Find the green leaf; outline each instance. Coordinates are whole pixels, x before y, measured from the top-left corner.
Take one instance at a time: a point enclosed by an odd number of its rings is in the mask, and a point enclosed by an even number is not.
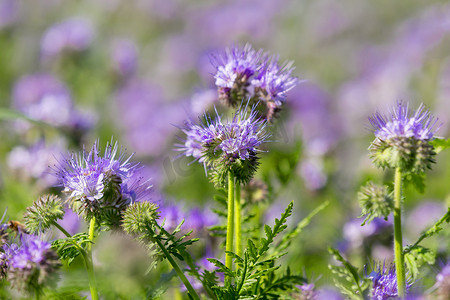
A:
[[[405,255],[405,261],[409,271],[409,273],[413,280],[417,280],[419,273],[419,268],[425,263],[430,264],[434,264],[436,256],[436,253],[427,248],[416,245],[418,246],[411,247]]]
[[[435,148],[435,152],[438,153],[439,153],[444,150],[450,148],[450,139],[443,139],[437,138],[431,141],[431,145]]]
[[[28,121],[36,125],[52,127],[52,126],[47,123],[30,118],[15,110],[10,109],[6,108],[0,108],[0,120],[4,120],[6,121],[11,120],[15,120],[19,119],[23,120]]]

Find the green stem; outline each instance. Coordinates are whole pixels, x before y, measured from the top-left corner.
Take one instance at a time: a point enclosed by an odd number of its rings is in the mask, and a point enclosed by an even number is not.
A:
[[[52,224],[62,232],[66,237],[71,238],[72,236],[71,234],[67,232],[64,228],[55,221],[52,221]]]
[[[187,289],[191,297],[195,300],[200,300],[199,296],[198,295],[188,280],[185,276],[182,271],[178,265],[164,246],[161,241],[157,238],[155,240],[158,245],[173,268]]]
[[[234,187],[235,187],[233,175],[229,171],[228,178],[228,199],[227,204],[228,208],[227,213],[227,225],[226,246],[226,251],[232,252],[233,250],[234,227]],[[232,256],[228,253],[226,253],[225,257],[225,266],[231,270],[232,270]]]
[[[398,294],[399,298],[404,298],[406,289],[405,268],[404,257],[403,253],[402,230],[401,226],[402,194],[402,174],[401,169],[397,167],[395,172],[394,191],[394,245],[395,259],[397,282],[397,286]]]
[[[91,296],[92,300],[98,300],[97,284],[96,281],[92,258],[92,244],[94,240],[95,236],[95,217],[93,217],[90,221],[89,234],[89,238],[91,242],[88,246],[87,257],[86,255],[85,263],[88,274]]]
[[[241,188],[239,183],[236,183],[235,189],[234,210],[234,216],[235,244],[235,253],[240,256],[242,256],[242,244],[241,223]]]

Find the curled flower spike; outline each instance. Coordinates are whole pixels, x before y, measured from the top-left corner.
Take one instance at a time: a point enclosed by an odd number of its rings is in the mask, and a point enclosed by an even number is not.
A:
[[[38,200],[34,202],[32,206],[27,208],[27,211],[24,216],[25,220],[25,225],[28,231],[34,234],[38,233],[43,232],[51,226],[59,219],[62,219],[65,213],[63,204],[60,198],[55,195],[42,195]]]
[[[119,152],[118,143],[108,143],[104,153],[101,157],[97,141],[89,152],[85,150],[80,154],[72,154],[70,158],[63,161],[60,165],[56,167],[56,175],[60,185],[64,187],[64,192],[69,194],[69,204],[74,211],[82,215],[89,221],[93,216],[98,220],[106,225],[118,225],[121,218],[121,213],[125,210],[127,206],[134,202],[144,200],[148,198],[151,187],[148,180],[144,180],[140,177],[138,172],[141,168],[139,164],[130,162],[132,155],[126,158],[124,151]]]
[[[431,165],[435,162],[434,158],[435,154],[434,148],[430,143],[440,126],[436,126],[438,119],[434,118],[428,110],[421,104],[415,113],[411,114],[407,105],[399,101],[396,107],[392,110],[390,118],[377,113],[369,119],[374,131],[376,138],[370,147],[371,156],[376,166],[383,168],[395,168],[399,167],[403,172],[410,172],[421,173],[428,169],[431,169]]]
[[[212,63],[216,69],[215,78],[215,82],[218,89],[219,99],[227,105],[235,107],[242,103],[242,99],[250,99],[250,102],[260,107],[258,110],[266,120],[271,121],[275,115],[281,108],[286,99],[286,93],[299,83],[298,79],[292,75],[293,68],[291,61],[280,65],[278,61],[278,56],[271,56],[261,50],[257,51],[252,48],[248,43],[243,48],[235,47],[230,48],[222,52],[212,55]]]

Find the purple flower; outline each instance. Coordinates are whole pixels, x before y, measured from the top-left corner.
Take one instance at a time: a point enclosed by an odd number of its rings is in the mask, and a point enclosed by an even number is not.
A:
[[[165,153],[168,142],[173,138],[172,134],[176,129],[172,124],[180,123],[184,119],[186,111],[184,109],[183,104],[177,103],[165,103],[163,93],[161,87],[153,85],[138,79],[134,79],[128,81],[116,94],[118,109],[120,113],[117,117],[121,124],[125,132],[125,138],[128,145],[134,149],[138,154],[142,154],[148,156],[157,156]]]
[[[73,108],[72,98],[66,86],[56,78],[49,74],[41,73],[29,75],[22,78],[15,84],[12,97],[13,99],[13,107],[23,113],[30,118],[46,122],[52,125],[59,126],[68,125],[71,120],[71,116]]]
[[[250,44],[246,44],[243,49],[236,47],[226,49],[225,51],[214,56],[212,61],[217,70],[217,71],[214,77],[216,81],[216,86],[218,87],[232,89],[235,84],[239,84],[239,82],[245,82],[261,68],[259,62],[262,55],[262,50],[256,51],[252,48]]]
[[[8,278],[12,285],[18,289],[34,293],[40,293],[43,285],[48,284],[54,284],[56,281],[54,277],[55,272],[60,265],[61,265],[56,254],[51,248],[51,244],[38,238],[37,236],[21,236],[21,244],[20,246],[13,244],[9,247],[4,247],[4,255],[9,258],[8,263],[9,267],[8,274]]]
[[[267,101],[273,101],[275,106],[279,107],[286,100],[286,93],[298,84],[298,79],[291,75],[294,69],[292,66],[293,62],[284,63],[281,67],[278,63],[278,57],[272,56],[274,57],[266,57],[260,72],[250,83],[255,87],[255,91],[260,93],[259,97]]]
[[[181,222],[184,218],[184,214],[179,206],[175,204],[167,204],[160,206],[160,219],[158,220],[163,220],[164,222],[164,226],[165,230],[169,231],[169,232],[175,229]]]
[[[397,284],[397,280],[396,276],[395,265],[391,264],[387,270],[384,264],[382,268],[380,264],[377,271],[374,267],[374,270],[370,273],[368,277],[372,279],[373,283],[371,295],[373,299],[380,300],[384,300],[398,297]],[[412,284],[408,281],[406,284],[406,291],[408,291]]]
[[[15,23],[17,20],[19,16],[19,2],[15,0],[0,0],[0,30],[9,26]]]
[[[315,157],[311,157],[302,161],[300,165],[300,173],[303,179],[306,186],[309,190],[318,190],[322,188],[326,185],[327,179],[326,173],[324,171],[323,163],[321,159]]]
[[[49,58],[57,56],[66,51],[73,51],[78,52],[86,50],[91,44],[94,38],[94,32],[91,23],[86,20],[78,18],[73,18],[54,25],[48,29],[44,34],[41,41],[41,50],[44,58]]]
[[[398,102],[396,107],[392,110],[390,118],[387,117],[377,112],[373,117],[369,118],[370,122],[375,130],[375,135],[378,139],[387,140],[399,137],[412,138],[416,140],[431,140],[438,129],[435,126],[437,121],[425,107],[422,103],[412,116],[407,106],[401,102]]]
[[[139,164],[130,162],[132,155],[127,158],[123,150],[119,150],[117,142],[107,144],[103,157],[101,156],[97,140],[89,152],[84,149],[81,154],[72,154],[70,158],[65,160],[56,167],[56,175],[58,179],[59,185],[63,186],[65,192],[70,194],[69,198],[72,209],[78,213],[83,215],[88,219],[94,216],[102,217],[103,207],[108,215],[112,210],[117,212],[116,217],[120,218],[120,212],[124,210],[128,205],[136,201],[146,200],[150,190],[150,186],[147,180],[143,180],[137,171],[141,168]]]
[[[440,273],[436,276],[436,282],[435,286],[437,289],[437,294],[438,298],[436,299],[449,299],[450,297],[450,263],[447,263],[442,269]]]
[[[247,112],[247,106],[242,106],[234,115],[232,119],[228,121],[223,121],[221,116],[216,112],[216,119],[212,120],[208,115],[204,115],[206,120],[205,124],[198,124],[191,122],[187,122],[182,130],[187,134],[183,144],[176,145],[178,151],[182,151],[184,155],[191,156],[208,167],[214,169],[223,165],[230,167],[238,161],[243,162],[245,161],[256,166],[257,153],[261,151],[259,148],[261,144],[265,142],[269,136],[265,129],[267,123],[258,116],[254,106],[249,114]]]
[[[18,146],[12,149],[10,153],[8,154],[7,163],[10,169],[16,173],[21,178],[25,180],[33,179],[37,180],[38,186],[42,188],[46,188],[56,185],[56,178],[49,173],[48,166],[53,165],[57,160],[64,147],[61,143],[46,146],[45,141],[40,141],[28,148],[22,146]]]
[[[266,107],[266,119],[271,120],[276,112],[278,112],[285,101],[287,92],[297,85],[298,78],[291,76],[293,69],[291,61],[280,66],[278,62],[278,57],[264,54],[262,50],[256,51],[247,43],[243,49],[234,47],[212,56],[212,62],[216,69],[215,78],[219,94],[219,99],[223,101],[228,105],[233,106],[237,105],[249,97],[256,103],[261,100]]]
[[[137,62],[138,50],[136,45],[131,40],[125,39],[118,39],[113,41],[111,52],[112,67],[118,74],[124,77],[130,76],[134,74],[137,68]]]
[[[297,295],[295,295],[295,299],[304,300],[314,300],[318,299],[318,293],[315,289],[315,287],[314,283],[304,283],[304,284],[297,286],[300,291],[301,292]]]

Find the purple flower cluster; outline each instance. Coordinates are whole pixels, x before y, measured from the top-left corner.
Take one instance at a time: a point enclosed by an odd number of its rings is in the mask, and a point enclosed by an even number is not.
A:
[[[52,75],[45,73],[37,73],[22,77],[15,85],[13,90],[12,97],[13,101],[12,106],[16,109],[24,114],[28,117],[36,120],[46,122],[54,126],[62,126],[77,129],[85,129],[90,127],[92,122],[89,118],[75,109],[73,103],[71,95],[65,84]]]
[[[257,115],[257,111],[253,108],[250,113],[246,113],[248,107],[244,106],[237,111],[229,122],[222,121],[222,117],[216,112],[216,119],[212,120],[209,116],[206,115],[206,124],[198,124],[194,122],[186,122],[183,131],[186,135],[185,143],[176,145],[179,151],[183,151],[184,155],[193,157],[208,166],[212,168],[214,163],[210,156],[218,158],[221,163],[229,164],[233,163],[237,160],[249,160],[259,152],[259,146],[266,141],[269,135],[265,130],[267,123]]]
[[[50,58],[55,57],[61,54],[65,51],[71,51],[78,52],[86,50],[91,44],[94,38],[94,32],[91,24],[86,20],[79,18],[73,18],[54,25],[48,29],[44,34],[41,41],[41,50],[44,58]]]
[[[387,269],[384,264],[383,267],[378,266],[378,270],[373,270],[369,276],[373,282],[372,291],[371,295],[373,299],[380,300],[393,299],[398,297],[396,272],[394,264],[391,264]],[[406,291],[408,291],[412,284],[408,281],[406,284]]]
[[[412,138],[416,140],[431,140],[438,129],[436,126],[437,121],[425,107],[422,103],[412,116],[407,105],[401,102],[398,102],[396,107],[392,110],[390,119],[377,112],[373,117],[372,116],[369,120],[375,130],[375,136],[382,140],[387,140],[399,137]]]
[[[211,213],[210,209],[202,209],[195,207],[186,212],[176,204],[164,204],[160,206],[160,221],[164,220],[164,228],[168,231],[174,230],[182,221],[184,218],[185,222],[181,229],[184,231],[188,231],[193,230],[195,234],[199,233],[203,231],[208,227],[217,224],[217,220],[216,215]]]
[[[50,187],[56,184],[56,181],[54,176],[48,172],[48,166],[54,164],[58,158],[58,153],[61,153],[64,146],[59,143],[58,144],[46,145],[44,141],[40,141],[28,148],[21,146],[14,147],[8,155],[7,160],[8,167],[22,180],[27,180],[32,179],[37,181],[37,185],[42,189]]]
[[[41,286],[54,283],[54,277],[55,271],[59,268],[60,263],[56,254],[51,248],[51,244],[35,236],[27,235],[22,235],[20,241],[20,245],[13,243],[9,245],[4,243],[0,257],[2,273],[2,276],[8,276],[8,279],[14,287],[20,290],[25,290],[32,293],[40,293]]]
[[[256,104],[259,100],[266,105],[266,112],[265,117],[270,121],[286,100],[286,93],[298,84],[298,79],[292,76],[293,67],[291,62],[280,65],[278,56],[271,56],[261,50],[257,51],[252,48],[250,44],[246,44],[244,48],[234,47],[227,49],[223,52],[212,56],[212,63],[216,69],[215,78],[215,83],[218,89],[220,99],[229,105],[235,106],[242,102],[243,99],[251,98]]]
[[[143,180],[139,174],[140,164],[130,162],[132,155],[126,158],[124,152],[119,150],[117,142],[113,144],[111,143],[107,144],[103,157],[101,156],[97,140],[89,152],[85,150],[80,154],[73,154],[70,158],[63,161],[60,165],[56,167],[56,174],[59,184],[64,187],[64,191],[69,194],[69,198],[72,209],[76,212],[83,215],[89,219],[93,216],[97,216],[101,218],[101,214],[105,212],[110,214],[112,210],[119,214],[124,209],[131,203],[148,199],[148,195],[151,187],[148,182]]]

